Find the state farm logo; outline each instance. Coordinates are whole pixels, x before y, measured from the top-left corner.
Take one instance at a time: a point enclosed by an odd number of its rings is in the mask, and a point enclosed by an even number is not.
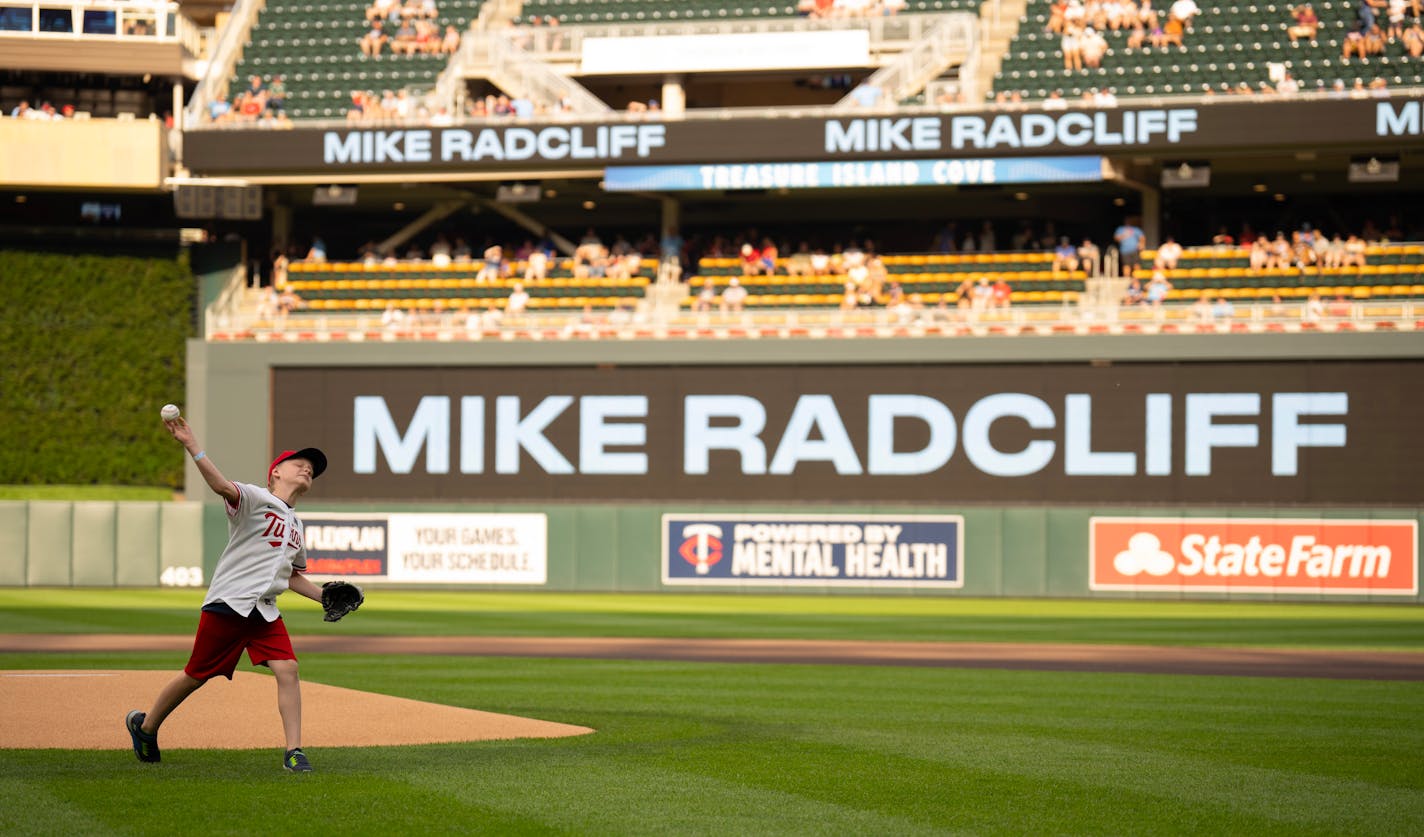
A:
[[[1417,556],[1417,522],[1410,520],[1227,519],[1203,518],[1092,518],[1090,541],[1090,587],[1094,590],[1167,590],[1201,592],[1260,592],[1385,595],[1413,595],[1418,593]]]
[[[1134,576],[1145,572],[1154,576],[1164,576],[1170,574],[1176,567],[1176,558],[1161,549],[1161,542],[1158,537],[1148,532],[1140,532],[1129,538],[1128,547],[1113,558],[1113,567],[1124,576]]]

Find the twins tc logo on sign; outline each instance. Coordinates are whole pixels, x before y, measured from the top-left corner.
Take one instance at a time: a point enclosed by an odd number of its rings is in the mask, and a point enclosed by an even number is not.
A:
[[[1260,592],[1359,595],[1415,595],[1418,591],[1418,536],[1416,520],[1362,520],[1195,518],[1095,518],[1091,520],[1090,550],[1092,590],[1151,590],[1205,592]]]
[[[685,561],[693,566],[697,575],[708,575],[711,567],[723,559],[722,537],[723,533],[722,527],[707,523],[691,523],[682,527],[683,542],[678,548],[678,553]]]
[[[962,518],[954,516],[720,515],[665,515],[663,519],[663,583],[668,584],[694,584],[876,586],[962,586]]]

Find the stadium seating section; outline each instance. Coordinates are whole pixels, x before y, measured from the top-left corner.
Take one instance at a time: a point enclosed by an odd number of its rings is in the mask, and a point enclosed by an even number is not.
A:
[[[1315,293],[1326,298],[1424,300],[1424,244],[1371,246],[1365,268],[1251,270],[1246,249],[1196,248],[1185,251],[1176,268],[1165,272],[1173,287],[1168,301],[1187,302],[1206,295],[1244,301],[1301,300]],[[313,312],[379,313],[393,301],[402,308],[421,310],[502,307],[525,265],[514,263],[512,278],[480,282],[478,263],[437,268],[425,262],[369,266],[357,263],[296,263],[289,268],[289,285]],[[929,306],[957,302],[964,282],[1005,280],[1011,287],[1013,305],[1050,306],[1075,303],[1085,288],[1085,272],[1053,272],[1051,255],[1043,253],[987,253],[979,254],[892,255],[882,256],[891,280]],[[747,288],[747,308],[836,308],[841,304],[845,284],[842,276],[786,276],[784,259],[775,276],[742,276],[736,258],[703,258],[684,307],[691,307],[704,282],[712,282],[719,295],[734,276]],[[656,272],[656,262],[645,258],[640,275],[628,279],[574,278],[570,260],[561,260],[547,279],[524,283],[532,310],[610,309],[637,304]],[[1153,271],[1140,267],[1135,275],[1145,283]],[[1144,254],[1148,264],[1155,254]]]
[[[925,304],[933,305],[941,301],[958,302],[960,285],[967,281],[976,282],[982,276],[993,282],[1002,278],[1011,284],[1014,302],[1059,304],[1074,300],[1083,289],[1086,276],[1082,271],[1053,273],[1052,255],[1043,253],[985,253],[953,255],[888,255],[882,257],[891,281],[898,282],[907,296],[917,294]],[[698,269],[702,278],[693,280],[694,291],[707,281],[713,282],[721,293],[730,278],[736,277],[748,289],[747,307],[839,307],[844,293],[844,278],[840,276],[742,276],[737,258],[703,259]],[[781,260],[780,270],[785,271],[785,260]]]
[[[676,22],[766,17],[788,17],[797,15],[796,0],[532,0],[523,5],[521,20],[554,16],[563,24],[599,24],[662,21]],[[978,12],[978,0],[909,0],[905,13],[938,13],[954,11]]]
[[[379,58],[367,58],[361,53],[359,41],[368,28],[364,18],[368,3],[349,0],[317,3],[271,0],[257,18],[230,85],[231,95],[246,89],[249,76],[258,75],[269,81],[275,75],[284,75],[288,91],[286,110],[292,119],[343,119],[350,107],[352,90],[429,90],[450,59],[445,55],[391,56],[388,50]],[[440,32],[449,24],[463,32],[479,12],[480,0],[438,0]]]
[[[455,264],[441,269],[425,262],[367,266],[359,263],[302,263],[290,265],[288,287],[302,298],[307,308],[313,311],[342,312],[378,312],[394,301],[401,308],[420,310],[503,307],[514,283],[524,272],[525,264],[514,263],[515,278],[482,281],[478,278],[479,264]],[[656,261],[645,258],[641,275],[626,279],[597,278],[575,279],[570,260],[561,260],[546,279],[522,283],[530,297],[528,309],[609,309],[631,304],[642,298],[651,276],[656,274]]]
[[[1316,294],[1322,297],[1342,296],[1354,300],[1424,298],[1424,244],[1371,246],[1366,252],[1366,266],[1322,269],[1277,268],[1253,271],[1249,268],[1249,251],[1244,249],[1195,248],[1184,251],[1177,268],[1165,272],[1173,287],[1168,300],[1195,300],[1204,294],[1244,300],[1297,299]],[[1143,283],[1151,278],[1151,268],[1138,268],[1135,274]],[[1150,261],[1156,253],[1146,252],[1143,260]]]
[[[1321,20],[1316,41],[1292,41],[1286,34],[1292,3],[1245,4],[1200,2],[1202,11],[1184,38],[1184,46],[1128,51],[1125,47],[1130,31],[1105,31],[1110,46],[1100,68],[1069,72],[1064,70],[1059,34],[1046,32],[1051,0],[1031,0],[995,80],[995,91],[1019,92],[1028,100],[1045,98],[1056,89],[1069,100],[1095,88],[1112,88],[1118,96],[1196,94],[1206,85],[1217,91],[1246,82],[1253,90],[1269,80],[1269,64],[1283,63],[1305,91],[1340,80],[1351,86],[1357,77],[1367,84],[1377,76],[1393,87],[1424,84],[1424,61],[1407,58],[1400,43],[1388,43],[1385,56],[1341,60],[1344,37],[1355,19],[1355,3],[1345,0],[1321,0],[1312,4]],[[1158,14],[1165,14],[1165,4],[1158,4]]]

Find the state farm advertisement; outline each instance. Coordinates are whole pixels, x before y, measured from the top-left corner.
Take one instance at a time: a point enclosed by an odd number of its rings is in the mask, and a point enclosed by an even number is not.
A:
[[[1208,518],[1093,517],[1090,530],[1090,588],[1095,591],[1244,592],[1357,595],[1415,595],[1418,591],[1418,526],[1415,520],[1364,520]]]

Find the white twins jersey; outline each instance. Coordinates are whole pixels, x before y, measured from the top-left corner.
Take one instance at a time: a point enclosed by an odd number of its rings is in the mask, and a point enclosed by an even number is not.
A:
[[[236,506],[224,501],[229,520],[229,541],[217,564],[204,605],[222,601],[241,616],[249,616],[254,608],[270,623],[281,616],[275,604],[276,597],[288,589],[291,573],[306,570],[306,552],[303,541],[303,525],[293,509],[265,488],[249,484],[234,482],[240,496]]]

